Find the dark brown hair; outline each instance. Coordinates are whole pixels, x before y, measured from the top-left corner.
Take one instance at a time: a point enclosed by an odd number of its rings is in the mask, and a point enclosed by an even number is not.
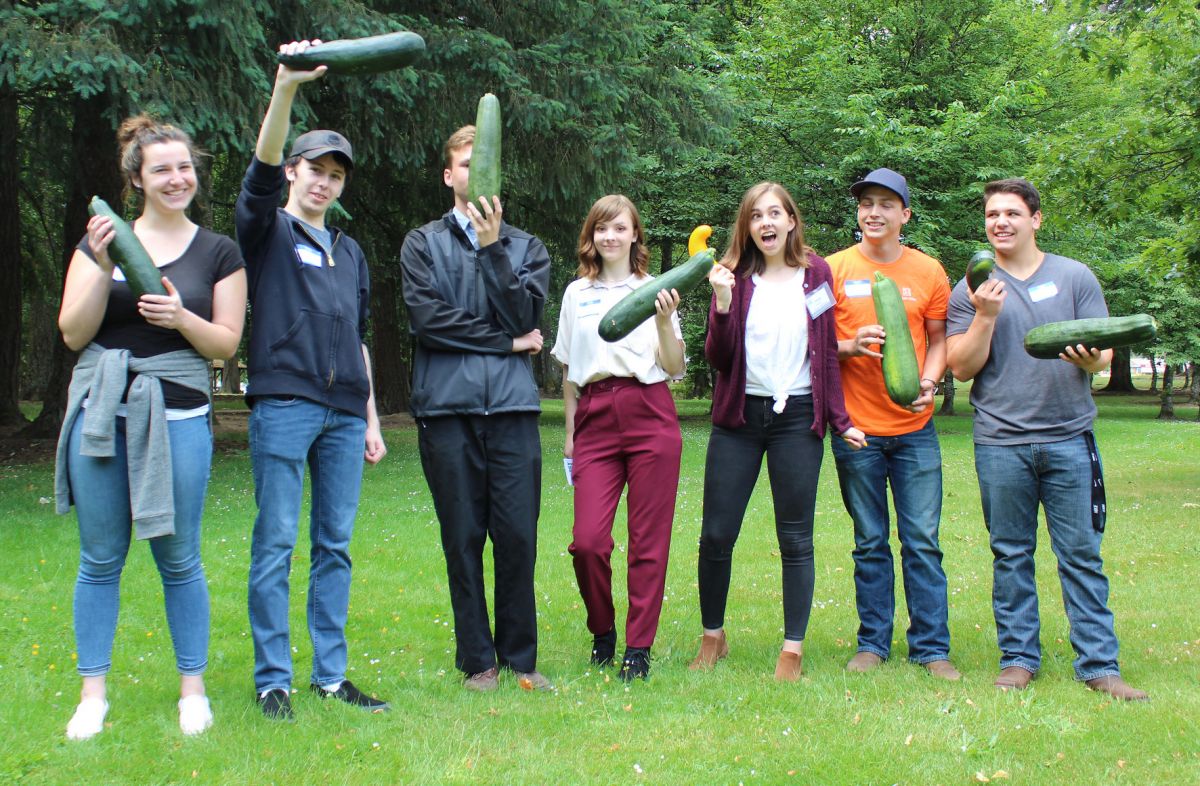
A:
[[[795,226],[789,233],[784,245],[784,260],[789,267],[809,267],[808,254],[812,251],[803,241],[804,224],[796,204],[787,190],[780,184],[773,182],[762,182],[748,189],[742,199],[735,222],[731,230],[731,241],[720,263],[743,277],[762,273],[766,266],[766,260],[750,236],[751,213],[756,202],[768,193],[778,197],[784,209],[795,221]]]
[[[124,183],[123,197],[127,198],[133,193],[141,193],[141,187],[134,185],[134,177],[141,177],[141,169],[144,162],[144,148],[151,144],[174,142],[181,142],[186,146],[195,168],[200,153],[187,133],[173,125],[162,123],[144,113],[139,115],[130,117],[122,122],[117,132],[117,140],[120,153],[120,167]]]
[[[1040,195],[1037,189],[1028,181],[1022,178],[1009,178],[994,181],[987,183],[984,188],[984,201],[985,209],[988,200],[997,193],[1008,193],[1016,195],[1022,199],[1030,211],[1031,215],[1040,211]]]
[[[631,217],[634,239],[630,249],[630,272],[640,277],[646,274],[649,256],[644,231],[637,208],[626,196],[618,194],[603,196],[595,202],[590,210],[580,233],[578,245],[579,266],[577,270],[577,276],[593,279],[598,276],[602,268],[600,256],[594,244],[594,235],[596,226],[601,223],[610,221],[624,211],[628,211]]]

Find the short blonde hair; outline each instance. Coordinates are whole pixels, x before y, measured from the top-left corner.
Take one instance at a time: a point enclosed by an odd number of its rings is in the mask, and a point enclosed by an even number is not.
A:
[[[453,133],[445,143],[443,151],[445,168],[450,169],[452,162],[452,154],[466,146],[472,145],[475,137],[476,130],[474,125],[468,125],[460,128]]]

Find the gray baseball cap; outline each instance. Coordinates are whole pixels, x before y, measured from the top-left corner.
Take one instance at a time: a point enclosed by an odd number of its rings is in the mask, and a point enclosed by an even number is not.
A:
[[[345,159],[348,166],[353,167],[353,154],[351,145],[345,137],[336,131],[320,129],[307,132],[298,137],[293,144],[289,157],[299,156],[309,160],[313,160],[330,153],[338,154]]]
[[[874,170],[861,180],[851,186],[850,191],[856,198],[860,197],[862,191],[869,186],[880,186],[892,191],[901,197],[905,208],[909,208],[909,192],[906,180],[902,175],[888,168],[879,168]]]

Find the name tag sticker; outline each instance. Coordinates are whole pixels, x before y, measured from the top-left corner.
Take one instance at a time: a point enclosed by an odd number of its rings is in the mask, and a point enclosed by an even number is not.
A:
[[[114,281],[123,282],[127,280],[121,268],[114,264],[112,272],[112,278]]]
[[[848,280],[844,282],[844,293],[847,298],[871,297],[871,284],[870,280],[865,280]]]
[[[814,320],[834,305],[834,299],[829,285],[826,281],[817,289],[806,296],[806,305],[811,316]]]
[[[1059,293],[1055,283],[1052,281],[1040,284],[1033,287],[1028,290],[1032,302],[1039,302],[1053,297]]]
[[[306,245],[297,245],[295,246],[298,257],[303,264],[318,267],[322,266],[324,257],[320,252]]]

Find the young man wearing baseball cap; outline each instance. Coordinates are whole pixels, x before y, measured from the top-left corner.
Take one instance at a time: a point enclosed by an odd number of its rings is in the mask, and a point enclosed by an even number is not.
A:
[[[323,76],[325,67],[299,72],[280,65],[272,96],[236,205],[237,234],[249,275],[249,293],[254,317],[249,354],[249,438],[258,513],[254,526],[249,577],[249,614],[255,654],[255,691],[262,712],[269,718],[291,719],[292,664],[288,622],[289,570],[296,541],[306,463],[311,473],[311,554],[307,614],[314,655],[310,687],[320,698],[334,698],[370,711],[388,710],[388,703],[364,694],[346,678],[347,650],[345,635],[351,580],[349,546],[359,499],[363,462],[378,463],[386,453],[375,408],[366,333],[369,297],[368,267],[362,250],[352,238],[324,221],[329,208],[341,194],[353,165],[353,147],[339,132],[312,130],[297,138],[286,161],[282,158],[293,100],[300,84]],[[304,51],[307,41],[281,46],[284,53]],[[286,184],[286,205],[278,207]]]
[[[880,167],[849,188],[858,201],[857,218],[861,241],[827,258],[834,276],[838,348],[846,406],[852,420],[867,434],[867,447],[854,451],[834,440],[833,447],[843,499],[855,527],[854,572],[859,621],[857,652],[846,666],[850,672],[869,672],[890,656],[895,607],[893,558],[889,541],[890,523],[887,490],[890,484],[895,507],[909,622],[907,638],[909,660],[922,665],[935,677],[955,681],[961,676],[949,660],[947,584],[938,537],[942,496],[941,452],[932,420],[934,395],[946,365],[945,322],[950,291],[947,277],[939,261],[901,243],[901,229],[911,219],[910,196],[905,177],[890,169]],[[900,290],[921,371],[920,396],[904,406],[893,403],[887,395],[882,374],[880,346],[888,339],[873,308],[872,287],[877,270],[894,281]]]

